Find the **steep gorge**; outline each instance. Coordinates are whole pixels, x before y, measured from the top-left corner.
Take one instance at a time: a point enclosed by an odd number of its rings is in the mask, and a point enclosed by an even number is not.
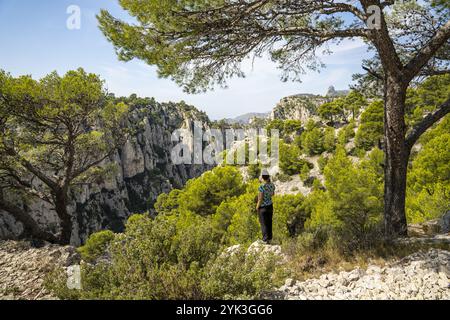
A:
[[[73,200],[70,206],[69,211],[73,218],[73,229],[71,243],[77,245],[85,241],[90,234],[102,229],[110,229],[117,232],[122,231],[126,220],[132,213],[153,212],[153,204],[159,194],[182,187],[186,181],[199,175],[210,168],[206,165],[175,165],[171,163],[171,149],[175,143],[171,141],[172,132],[177,129],[184,128],[191,128],[194,121],[200,121],[208,126],[209,120],[205,114],[183,102],[179,103],[158,103],[152,99],[140,99],[135,97],[129,99],[130,112],[125,125],[131,132],[130,137],[125,144],[114,153],[103,165],[110,163],[115,163],[116,167],[109,176],[95,184],[85,184],[71,191]],[[15,199],[16,203],[24,207],[42,227],[54,233],[58,233],[59,225],[59,220],[53,209],[43,202],[23,199]],[[22,225],[5,212],[0,211],[0,238],[9,239],[16,239],[22,232]]]

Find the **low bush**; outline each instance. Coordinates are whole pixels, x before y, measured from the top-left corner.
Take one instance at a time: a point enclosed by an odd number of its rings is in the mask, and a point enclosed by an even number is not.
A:
[[[309,166],[310,169],[314,166],[304,159],[300,158],[301,154],[300,149],[296,145],[290,144],[280,143],[280,168],[284,174],[290,175],[299,174],[304,166],[305,165]]]
[[[250,179],[258,179],[260,176],[262,168],[261,169],[261,164],[250,164],[247,168],[247,173]]]
[[[87,261],[92,263],[104,254],[110,242],[114,240],[115,234],[109,230],[105,230],[92,234],[88,239],[84,245],[78,248],[78,252],[79,252],[83,260]]]
[[[246,247],[242,246],[231,252],[224,252],[215,259],[210,261],[205,270],[204,278],[201,283],[202,290],[209,299],[258,299],[263,298],[264,293],[274,289],[282,284],[283,274],[280,267],[280,257],[270,253],[265,253],[264,255],[248,253]]]

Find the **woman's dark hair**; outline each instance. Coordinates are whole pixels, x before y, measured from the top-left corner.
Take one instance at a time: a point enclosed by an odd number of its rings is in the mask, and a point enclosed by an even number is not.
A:
[[[262,179],[265,181],[270,182],[270,176],[268,175],[262,175]]]

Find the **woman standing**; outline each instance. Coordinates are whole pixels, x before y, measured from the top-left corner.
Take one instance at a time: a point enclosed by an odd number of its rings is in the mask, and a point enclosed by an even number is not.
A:
[[[260,224],[264,242],[269,244],[272,239],[272,228],[273,206],[272,197],[275,191],[275,187],[273,183],[271,183],[269,172],[264,168],[262,171],[262,183],[259,187],[258,201],[256,207],[258,214]]]

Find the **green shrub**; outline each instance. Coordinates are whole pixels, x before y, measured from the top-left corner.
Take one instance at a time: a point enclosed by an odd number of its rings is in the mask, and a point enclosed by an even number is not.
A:
[[[219,253],[223,252],[224,233],[217,230],[225,228],[236,241],[247,242],[253,241],[259,228],[255,214],[251,212],[255,205],[252,199],[255,185],[243,195],[222,204],[215,215],[206,217],[187,212],[176,215],[161,215],[153,219],[148,215],[134,215],[127,221],[125,233],[115,236],[108,246],[108,260],[97,261],[96,264],[82,264],[82,291],[65,290],[65,276],[60,273],[53,275],[46,285],[62,299],[203,299],[209,298],[220,299],[252,298],[259,297],[266,290],[272,289],[275,285],[276,267],[279,263],[279,259],[269,254],[258,255],[239,253],[226,257]],[[249,232],[245,219],[253,220],[255,233]],[[248,210],[242,210],[244,202],[248,204]],[[230,218],[228,209],[235,210]],[[243,228],[236,231],[236,227]]]
[[[302,148],[306,154],[311,156],[314,155],[318,155],[324,152],[325,151],[324,142],[324,132],[320,128],[316,127],[309,131],[305,131],[302,135],[302,139],[301,142]]]
[[[311,170],[307,163],[305,163],[302,167],[300,173],[300,178],[304,181],[306,181],[309,177],[310,172]]]
[[[62,268],[56,268],[47,274],[44,278],[43,285],[47,290],[51,292],[58,298],[64,300],[76,300],[80,299],[81,295],[81,291],[74,289],[69,289],[67,286],[67,275],[66,271]]]
[[[266,127],[267,132],[270,133],[271,130],[278,130],[281,138],[282,136],[283,138],[284,122],[284,121],[280,119],[273,119],[275,120],[271,120]]]
[[[302,125],[301,121],[292,119],[283,120],[279,119],[275,119],[271,121],[270,121],[268,125],[267,124],[266,129],[270,134],[270,130],[274,129],[279,130],[280,137],[282,138],[289,134],[295,133],[299,133],[302,129]]]
[[[326,227],[332,229],[338,228],[341,224],[332,208],[332,202],[330,196],[328,192],[324,190],[318,189],[309,194],[305,201],[305,210],[309,213],[309,217],[305,223],[305,226],[308,231],[313,231],[319,228]]]
[[[316,180],[318,180],[317,178],[313,176],[309,176],[306,180],[303,181],[304,185],[305,186],[310,188],[314,186]]]
[[[313,191],[324,190],[324,187],[322,183],[319,179],[315,178],[312,185],[312,189]]]
[[[226,243],[231,244],[248,244],[255,241],[261,237],[260,226],[258,220],[256,209],[256,203],[257,189],[255,185],[253,192],[249,192],[239,197],[224,203],[218,208],[216,215],[226,215],[230,214],[231,216],[230,222],[226,234]]]
[[[329,152],[333,152],[336,146],[336,139],[335,132],[334,128],[330,127],[327,127],[324,132],[323,142],[323,146],[324,150]]]
[[[359,127],[355,139],[355,144],[357,148],[360,148],[365,150],[369,150],[373,147],[377,145],[383,136],[383,123],[379,122],[372,122],[368,123],[362,123]]]
[[[250,179],[257,179],[260,177],[261,171],[261,164],[250,164],[247,168],[247,173]]]
[[[230,253],[225,252],[210,262],[206,268],[204,277],[201,283],[202,290],[209,299],[255,299],[262,298],[264,293],[280,285],[281,285],[282,273],[277,273],[277,266],[280,262],[280,257],[267,253],[263,255],[247,253],[247,248],[242,246]]]
[[[379,235],[379,230],[383,209],[383,152],[377,148],[371,153],[369,158],[362,161],[358,164],[354,164],[346,155],[344,150],[341,146],[329,161],[324,171],[326,190],[315,189],[308,197],[305,202],[305,209],[310,213],[310,217],[305,224],[307,229],[312,232],[319,229],[328,230],[330,236],[341,249],[348,252],[369,247]]]
[[[284,130],[284,134],[297,133],[301,131],[302,129],[302,124],[300,120],[288,119],[284,121],[284,125],[283,130]]]
[[[351,139],[355,137],[355,133],[354,130],[355,126],[356,126],[354,121],[352,120],[351,122],[340,130],[338,134],[337,140],[340,145],[344,145],[348,143],[350,140]]]
[[[214,228],[210,217],[204,218],[194,214],[188,214],[184,217],[179,219],[177,223],[177,234],[172,240],[171,250],[176,252],[177,258],[177,262],[187,267],[196,262],[202,268],[213,255],[218,251],[221,246],[220,239],[221,234]]]
[[[304,159],[300,158],[301,154],[300,149],[296,145],[292,144],[280,143],[280,168],[284,174],[290,175],[299,174],[301,171],[304,165],[308,165],[311,169],[314,166]]]
[[[198,268],[195,263],[187,268],[181,264],[169,264],[153,265],[137,264],[135,258],[122,256],[112,265],[101,264],[94,266],[85,266],[83,273],[83,289],[81,292],[81,299],[114,300],[143,300],[204,299],[200,286],[200,282],[203,277],[202,270]]]
[[[450,202],[448,199],[449,189],[441,185],[436,185],[434,188],[433,193],[431,193],[425,189],[418,191],[413,191],[408,188],[406,202],[406,214],[408,223],[422,223],[429,220],[441,218],[443,214],[450,210]]]
[[[109,230],[97,232],[90,236],[84,245],[78,248],[78,252],[79,252],[83,260],[91,263],[98,259],[102,255],[104,254],[106,249],[110,242],[114,240],[115,234]]]
[[[382,139],[384,130],[384,109],[382,101],[373,101],[361,115],[361,123],[356,134],[355,141],[356,148],[360,148],[365,150],[369,150],[378,144],[381,139]]]
[[[328,158],[323,155],[321,155],[318,160],[318,165],[321,172],[322,173],[328,162]]]
[[[352,116],[352,119],[355,119],[358,115],[361,108],[367,104],[367,102],[365,98],[360,92],[356,91],[351,91],[344,99],[344,104],[347,111],[351,112]]]
[[[295,240],[296,250],[303,253],[310,252],[314,252],[326,246],[330,238],[332,233],[332,229],[330,229],[325,226],[313,230],[301,233]]]
[[[405,102],[406,106],[406,115],[405,115],[408,126],[412,126],[423,119],[425,114],[432,112],[449,98],[450,94],[450,77],[449,73],[444,75],[441,75],[429,77],[417,87],[408,89],[407,94],[407,98]]]
[[[188,211],[204,216],[214,214],[218,206],[224,201],[245,192],[246,187],[241,174],[237,168],[230,166],[219,166],[210,171],[206,172],[198,178],[189,180],[186,185],[182,190],[173,190],[167,195],[163,194],[159,196],[155,204],[155,208],[158,213],[172,214],[180,212]]]
[[[325,185],[329,194],[331,202],[331,209],[340,223],[340,235],[342,239],[342,243],[350,250],[364,247],[371,244],[373,231],[377,231],[380,223],[383,210],[383,189],[382,164],[379,156],[381,151],[377,149],[371,154],[371,159],[363,161],[358,165],[354,165],[351,161],[345,154],[345,150],[341,148],[329,162],[324,172],[325,178]]]
[[[273,226],[274,240],[278,242],[282,242],[288,238],[298,235],[304,228],[304,224],[307,218],[309,217],[304,207],[304,203],[305,197],[301,194],[291,195],[287,194],[285,195],[276,195],[273,199],[274,209]]]
[[[241,194],[245,191],[245,187],[242,176],[239,171],[239,170],[233,167],[225,166],[227,167],[218,167],[203,174],[203,175],[196,179],[189,180],[184,190],[180,195],[179,202],[181,208],[201,215],[209,215],[214,213],[219,205],[224,201],[228,199]]]
[[[292,177],[287,174],[286,174],[282,172],[278,172],[280,173],[275,174],[274,179],[275,181],[286,182],[291,181],[292,179]]]
[[[199,284],[203,278],[203,268],[221,247],[219,235],[213,228],[211,217],[204,217],[187,212],[177,216],[169,215],[161,215],[153,219],[148,215],[134,215],[128,220],[124,234],[116,235],[114,240],[108,245],[109,261],[101,261],[94,265],[82,264],[82,282],[83,288],[80,292],[80,298],[85,299],[203,299],[204,297]]]
[[[178,208],[179,208],[179,197],[182,192],[181,190],[177,189],[172,189],[169,194],[164,193],[160,194],[157,199],[154,205],[155,210],[160,214],[166,214],[168,215],[176,213]]]
[[[415,223],[423,222],[427,220],[439,218],[448,211],[450,210],[450,152],[445,151],[450,144],[450,133],[443,132],[426,142],[421,150],[412,162],[412,166],[408,175],[408,184],[406,204],[406,208],[408,221]],[[441,129],[438,126],[437,130]]]

